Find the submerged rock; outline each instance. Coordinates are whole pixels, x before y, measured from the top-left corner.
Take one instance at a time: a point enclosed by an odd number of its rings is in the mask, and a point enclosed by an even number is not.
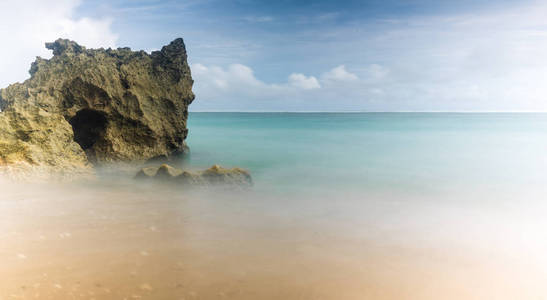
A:
[[[249,172],[240,168],[236,168],[228,169],[215,165],[206,170],[195,172],[183,171],[172,167],[166,164],[164,164],[159,167],[149,167],[141,169],[136,175],[135,178],[141,180],[155,180],[163,182],[168,182],[186,185],[219,185],[252,186],[252,178]]]
[[[192,88],[193,83],[183,41],[180,37],[158,51],[148,54],[143,51],[132,51],[128,48],[108,49],[87,49],[72,41],[60,39],[45,46],[53,51],[53,57],[48,60],[37,57],[30,70],[31,78],[22,83],[15,83],[0,91],[0,165],[5,167],[17,165],[45,168],[50,167],[64,172],[76,169],[90,169],[94,165],[112,162],[142,162],[158,157],[171,157],[187,152],[186,146],[188,106],[194,99]]]

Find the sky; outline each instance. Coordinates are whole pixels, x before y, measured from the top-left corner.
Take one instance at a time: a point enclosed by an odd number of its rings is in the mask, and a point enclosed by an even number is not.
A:
[[[0,2],[0,32],[3,44],[0,48],[0,87],[27,79],[31,62],[38,56],[48,58],[52,55],[43,45],[60,37],[72,39],[87,47],[128,47],[150,51],[156,50],[178,37],[185,38],[197,99],[189,108],[193,111],[547,111],[547,17],[547,1],[525,0],[501,1],[483,0],[360,0],[317,1],[199,0],[176,1],[142,0],[101,0],[97,1],[73,0],[9,0]]]

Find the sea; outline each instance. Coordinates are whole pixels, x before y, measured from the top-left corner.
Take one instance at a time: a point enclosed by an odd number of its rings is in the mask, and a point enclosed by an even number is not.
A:
[[[272,191],[326,192],[351,190],[362,193],[377,192],[430,195],[434,193],[489,192],[504,190],[509,193],[532,189],[541,189],[547,178],[547,114],[535,113],[200,113],[190,113],[188,124],[190,132],[187,142],[191,149],[190,163],[197,166],[216,164],[228,166],[238,166],[249,169],[256,180],[256,188]]]
[[[176,167],[203,169],[215,165],[246,168],[254,178],[251,189],[191,189],[169,185],[150,185],[126,179],[61,183],[15,183],[1,179],[0,218],[0,299],[380,299],[547,299],[547,114],[537,113],[280,113],[190,112],[188,122],[190,155]]]

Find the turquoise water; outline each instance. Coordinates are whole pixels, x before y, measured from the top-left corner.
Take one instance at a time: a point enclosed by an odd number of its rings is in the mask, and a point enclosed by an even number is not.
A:
[[[272,189],[278,191],[297,189],[301,191],[340,190],[397,191],[406,193],[503,190],[514,191],[541,188],[547,178],[547,114],[515,113],[475,113],[471,114],[449,113],[194,113],[190,114],[188,125],[190,132],[187,142],[191,149],[190,164],[201,167],[218,163],[224,166],[240,166],[248,169],[253,173],[257,189]]]

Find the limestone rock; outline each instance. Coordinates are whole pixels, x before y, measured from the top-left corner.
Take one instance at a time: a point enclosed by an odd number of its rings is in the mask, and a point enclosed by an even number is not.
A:
[[[157,157],[168,157],[185,153],[187,149],[185,141],[188,132],[186,126],[189,105],[194,99],[192,88],[193,83],[183,40],[178,38],[160,50],[149,54],[143,51],[132,51],[128,48],[108,49],[87,49],[72,41],[60,39],[45,46],[53,51],[54,56],[48,60],[37,57],[30,70],[31,78],[22,83],[14,83],[0,92],[0,166],[24,165],[50,167],[63,170],[80,169],[111,162],[142,162]]]
[[[228,185],[248,187],[253,185],[251,174],[249,172],[240,168],[236,168],[228,169],[215,165],[206,170],[194,172],[184,171],[174,168],[166,164],[162,164],[159,168],[151,167],[147,167],[142,169],[136,174],[135,178],[141,180],[150,180],[173,183],[184,185]]]
[[[154,176],[159,179],[169,179],[177,176],[181,174],[183,172],[181,171],[176,169],[166,164],[162,164],[157,170]]]

